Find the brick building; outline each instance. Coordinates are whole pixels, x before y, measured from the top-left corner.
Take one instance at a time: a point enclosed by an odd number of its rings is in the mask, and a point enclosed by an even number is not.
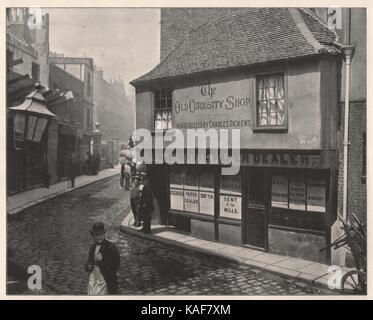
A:
[[[238,127],[241,131],[241,166],[239,175],[224,178],[220,173],[221,165],[149,165],[148,169],[159,208],[158,214],[161,221],[191,233],[195,236],[238,245],[248,246],[271,252],[327,263],[332,263],[333,251],[318,252],[320,248],[329,244],[334,237],[333,230],[341,201],[340,190],[341,168],[341,134],[343,127],[344,67],[344,56],[346,45],[352,44],[356,46],[355,56],[352,63],[349,171],[349,211],[356,210],[361,219],[366,220],[364,175],[365,105],[365,61],[365,9],[353,9],[331,12],[327,9],[263,8],[185,9],[161,9],[161,62],[152,71],[131,82],[136,88],[136,128],[148,128],[156,133],[165,129]],[[223,106],[233,105],[235,112],[226,110],[219,113],[210,108],[199,108],[213,105],[212,97],[203,96],[203,88],[212,89],[218,102]]]
[[[95,124],[98,121],[102,137],[101,168],[107,168],[112,166],[118,162],[118,154],[120,150],[120,145],[128,140],[128,137],[132,134],[134,126],[134,116],[125,92],[124,84],[122,80],[108,81],[103,78],[103,70],[96,67],[94,72],[93,83],[94,90],[93,93],[94,111],[93,115]]]

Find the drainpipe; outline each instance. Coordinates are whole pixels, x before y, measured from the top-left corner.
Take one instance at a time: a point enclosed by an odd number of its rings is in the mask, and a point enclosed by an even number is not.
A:
[[[349,111],[350,89],[350,66],[354,53],[354,46],[344,46],[343,49],[345,57],[345,99],[344,122],[344,138],[343,142],[344,150],[343,173],[343,208],[342,215],[345,220],[347,219],[347,192],[348,187],[347,183],[348,175],[348,157],[349,135]]]

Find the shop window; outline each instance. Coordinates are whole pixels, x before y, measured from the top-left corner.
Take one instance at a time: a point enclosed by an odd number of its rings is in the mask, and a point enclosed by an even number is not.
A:
[[[274,175],[272,177],[271,206],[277,208],[283,208],[293,210],[313,212],[326,212],[326,180],[321,178],[308,177],[305,175]]]
[[[188,168],[180,169],[180,167],[173,167],[170,172],[170,209],[174,210],[200,214],[214,216],[214,173],[211,171],[201,171],[196,168]]]
[[[259,76],[257,78],[257,97],[256,120],[256,128],[267,128],[271,129],[273,128],[284,129],[287,123],[287,112],[285,102],[285,93],[284,76],[281,72],[280,74],[275,74]]]
[[[154,112],[155,129],[169,129],[173,128],[172,113],[172,90],[168,88],[162,88],[154,92],[154,98],[155,114]]]
[[[219,195],[220,211],[219,216],[223,218],[227,218],[236,219],[240,220],[242,215],[241,214],[241,197],[242,199],[241,190],[241,178],[239,174],[234,176],[230,175],[222,175],[220,179],[220,191]]]

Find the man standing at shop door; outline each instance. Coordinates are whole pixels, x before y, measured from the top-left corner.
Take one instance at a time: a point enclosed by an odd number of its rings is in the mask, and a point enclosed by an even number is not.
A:
[[[142,231],[146,234],[150,234],[151,232],[151,216],[154,210],[153,201],[153,195],[152,191],[150,187],[148,178],[145,173],[142,173],[142,182],[139,188],[141,192],[139,203],[139,214],[140,216],[143,220],[143,228],[140,230]]]

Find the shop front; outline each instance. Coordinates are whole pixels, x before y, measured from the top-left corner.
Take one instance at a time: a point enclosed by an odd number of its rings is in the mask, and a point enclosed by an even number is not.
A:
[[[215,21],[199,28],[150,72],[131,82],[136,88],[136,127],[148,129],[153,132],[168,130],[181,131],[184,137],[201,137],[196,130],[204,131],[210,144],[191,146],[199,150],[216,148],[209,135],[217,134],[220,140],[227,132],[229,139],[217,149],[239,150],[240,161],[238,173],[224,175],[222,169],[226,164],[221,159],[205,163],[151,164],[151,181],[160,209],[161,220],[196,237],[326,263],[330,262],[329,251],[318,251],[330,243],[330,229],[336,218],[336,203],[338,152],[337,132],[338,122],[338,69],[341,62],[341,52],[335,45],[335,35],[302,10],[292,9],[271,10],[251,9]],[[184,145],[185,154],[190,147],[188,140]],[[262,36],[263,31],[271,41]],[[234,131],[240,134],[234,139]],[[237,41],[232,42],[233,35]]]
[[[336,219],[334,208],[335,197],[333,188],[335,177],[335,171],[332,166],[335,160],[335,154],[326,152],[318,153],[305,151],[293,153],[278,151],[262,151],[242,150],[240,172],[236,175],[221,175],[221,167],[212,165],[178,165],[168,166],[169,175],[169,206],[168,213],[171,224],[199,238],[240,246],[245,246],[264,251],[326,263],[330,258],[325,251],[318,251],[329,243],[331,223]]]

